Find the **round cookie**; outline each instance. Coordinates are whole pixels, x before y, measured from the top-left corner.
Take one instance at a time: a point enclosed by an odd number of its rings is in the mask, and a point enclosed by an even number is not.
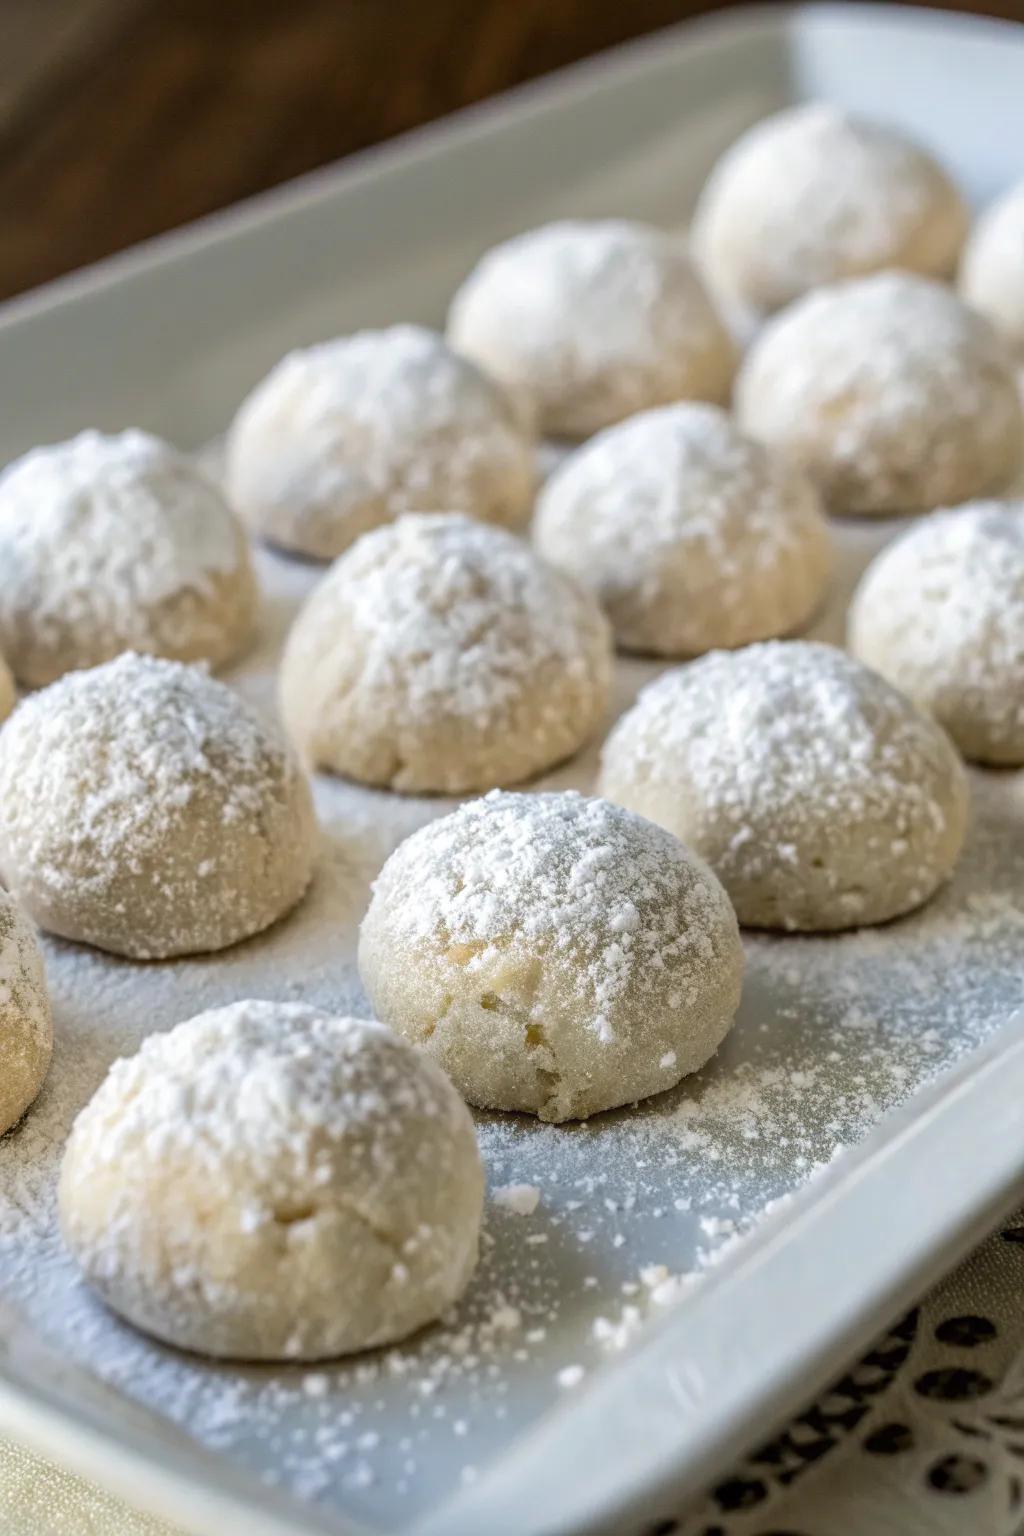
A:
[[[707,860],[723,883],[744,926],[794,930],[834,930],[887,921],[924,903],[952,872],[965,835],[968,801],[967,781],[954,749],[943,731],[879,676],[831,646],[797,641],[762,643],[737,652],[716,652],[664,675],[646,688],[605,744],[601,792],[672,830]]]
[[[0,887],[0,966],[4,980],[0,1011],[0,1136],[16,1124],[38,1095],[49,1065],[53,1042],[53,1028],[42,958],[33,928],[13,898]]]
[[[736,362],[735,346],[694,271],[682,241],[648,225],[620,220],[556,222],[521,235],[488,251],[457,291],[448,315],[448,336],[453,345],[531,402],[541,431],[556,436],[585,437],[638,411],[680,399],[727,400]]]
[[[716,287],[755,310],[775,310],[820,285],[893,267],[937,278],[951,275],[967,230],[968,211],[954,184],[933,157],[900,130],[819,101],[787,109],[753,125],[725,154],[714,169],[699,200],[692,231],[694,251]]]
[[[201,1014],[167,1032],[149,1036],[136,1056],[118,1061],[75,1122],[65,1153],[59,1188],[60,1222],[65,1241],[87,1280],[112,1308],[135,1325],[167,1343],[215,1357],[257,1360],[316,1360],[378,1346],[407,1336],[437,1317],[461,1295],[476,1265],[484,1182],[472,1121],[456,1091],[433,1063],[377,1023],[329,1015],[305,1004],[245,1001]]]
[[[139,960],[219,950],[267,927],[297,903],[310,879],[315,843],[315,823],[308,786],[292,757],[246,702],[198,667],[127,653],[102,667],[68,675],[23,701],[0,733],[0,865],[7,885],[42,929]]]
[[[850,650],[938,720],[968,759],[999,765],[1024,764],[1024,501],[977,503],[933,516],[880,552],[863,576],[848,613]]]
[[[286,643],[279,678],[281,712],[289,733],[309,763],[372,784],[414,793],[460,793],[524,780],[569,757],[598,729],[607,705],[613,668],[609,629],[594,599],[540,559],[518,537],[462,517],[417,515],[367,534],[333,566],[298,616]]]
[[[736,384],[736,409],[740,426],[813,475],[832,511],[857,514],[907,513],[958,502],[1005,485],[1019,465],[1024,444],[1024,422],[1009,351],[988,324],[942,286],[904,273],[886,273],[818,290],[769,322],[748,352]]]
[[[672,656],[691,655],[789,633],[807,622],[823,599],[831,567],[830,541],[815,489],[808,478],[742,435],[721,408],[686,402],[642,413],[596,436],[557,470],[541,492],[534,524],[535,543],[543,555],[595,594],[610,618],[618,644],[626,650]]]
[[[664,830],[605,801],[573,794],[492,794],[424,827],[400,845],[383,867],[359,935],[359,971],[376,1013],[440,1063],[469,1102],[488,1108],[529,1112],[554,1122],[591,1115],[666,1090],[708,1060],[726,1033],[739,1003],[743,959],[735,917],[722,887],[704,864]]]
[[[972,230],[962,256],[959,280],[960,291],[965,301],[984,314],[1012,347],[1019,362],[1024,363],[1024,181],[1004,194],[983,213]]]
[[[219,666],[238,655],[251,637],[258,602],[245,536],[217,488],[187,457],[150,434],[132,429],[112,436],[89,430],[68,441],[32,450],[0,474],[0,648],[19,682],[28,687],[44,686],[69,670],[97,665],[129,650]]]
[[[383,330],[365,331],[288,354],[244,401],[230,430],[227,445],[227,481],[234,504],[253,532],[279,547],[321,559],[333,559],[362,534],[405,512],[459,511],[483,521],[518,528],[529,518],[536,477],[534,442],[518,406],[468,360],[451,352],[441,336],[420,326],[398,325]]]

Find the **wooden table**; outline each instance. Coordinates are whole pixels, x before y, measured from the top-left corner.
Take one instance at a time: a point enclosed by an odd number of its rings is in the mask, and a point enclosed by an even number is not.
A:
[[[341,156],[628,38],[718,6],[724,0],[0,0],[0,297],[5,297]],[[958,7],[1024,18],[1024,0]]]

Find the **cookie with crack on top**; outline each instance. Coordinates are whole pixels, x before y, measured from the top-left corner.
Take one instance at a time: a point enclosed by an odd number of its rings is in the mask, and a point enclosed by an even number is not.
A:
[[[931,517],[885,548],[868,567],[853,598],[847,619],[851,653],[886,677],[943,725],[967,759],[1007,767],[1024,763],[1024,501],[972,503]]]
[[[398,325],[361,332],[289,353],[244,400],[228,433],[226,478],[232,501],[253,533],[280,548],[318,559],[334,559],[360,535],[405,513],[460,512],[488,523],[520,529],[529,519],[536,480],[535,443],[520,404],[468,359],[453,352],[439,334],[417,325]]]
[[[582,438],[637,412],[679,399],[727,400],[736,364],[736,347],[693,267],[682,240],[647,224],[622,220],[555,221],[504,242],[485,254],[457,291],[449,311],[447,333],[451,344],[530,402],[542,433]]]
[[[541,491],[534,522],[534,539],[539,552],[595,594],[611,620],[620,648],[669,656],[695,655],[790,633],[807,623],[822,601],[832,565],[829,536],[815,487],[805,475],[739,432],[725,411],[707,404],[681,403],[642,413],[596,436],[561,465]]]
[[[949,176],[930,153],[897,128],[822,102],[810,102],[778,112],[749,128],[716,164],[699,199],[691,235],[697,258],[713,284],[743,304],[762,311],[776,310],[820,285],[893,267],[942,279],[952,274],[968,225],[967,207]]]
[[[742,925],[813,932],[882,923],[924,904],[953,872],[966,832],[969,790],[962,766],[946,733],[879,675],[832,646],[794,641],[761,643],[735,652],[714,652],[651,683],[611,733],[603,752],[600,788],[609,798],[669,828],[707,861],[727,889]]]
[[[299,613],[286,643],[279,678],[280,709],[289,734],[309,763],[360,781],[413,793],[461,793],[515,783],[544,771],[575,753],[598,730],[607,706],[613,669],[609,628],[594,598],[511,534],[462,517],[420,514],[367,534],[336,562]]]
[[[495,792],[421,828],[394,851],[377,879],[359,939],[359,972],[376,1014],[440,1063],[469,1102],[484,1108],[530,1112],[549,1122],[582,1118],[664,1091],[704,1064],[722,1042],[739,1004],[743,961],[736,920],[726,894],[707,866],[667,831],[607,801],[575,794],[510,794]]]
[[[39,1093],[49,1065],[53,1043],[53,1027],[42,958],[33,926],[12,896],[0,888],[0,1072],[0,1136],[19,1121]]]
[[[0,477],[0,648],[20,684],[32,688],[46,685],[70,670],[95,666],[129,650],[218,667],[235,658],[247,645],[254,629],[258,596],[244,533],[218,489],[189,458],[149,433],[131,429],[112,436],[89,430],[65,442],[35,449],[8,466]]]
[[[162,1341],[209,1356],[256,1360],[320,1360],[404,1339],[437,1317],[463,1293],[476,1264],[485,1184],[472,1121],[460,1097],[436,1065],[378,1023],[334,1016],[301,1003],[242,1001],[198,1016],[145,1040],[137,1055],[117,1061],[74,1123],[65,1153],[59,1187],[60,1223],[65,1242],[89,1283],[117,1313]]]
[[[1004,488],[1020,465],[1024,448],[1024,418],[1010,350],[987,322],[942,285],[901,272],[888,272],[819,289],[771,319],[748,351],[736,382],[735,405],[739,426],[812,475],[832,512],[863,515],[913,513],[955,503]]]
[[[218,950],[265,929],[298,902],[310,880],[316,843],[316,825],[308,786],[293,756],[246,702],[199,667],[128,653],[99,668],[69,674],[22,701],[0,734],[0,863],[7,885],[39,925],[53,933],[139,960]]]

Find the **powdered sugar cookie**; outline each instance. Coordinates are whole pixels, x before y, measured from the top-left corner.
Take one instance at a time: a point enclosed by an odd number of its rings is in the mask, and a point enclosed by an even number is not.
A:
[[[64,1158],[59,1195],[62,1232],[85,1277],[119,1314],[166,1342],[213,1356],[260,1360],[321,1359],[403,1338],[435,1318],[461,1295],[476,1263],[484,1180],[472,1122],[457,1093],[435,1065],[377,1023],[333,1016],[303,1004],[245,1001],[199,1015],[168,1032],[149,1036],[136,1056],[116,1062],[73,1128]]]
[[[0,997],[0,1136],[16,1124],[38,1095],[50,1061],[53,1042],[53,1028],[42,959],[34,930],[15,900],[0,887],[0,973],[4,979]]]
[[[447,319],[450,343],[530,401],[542,431],[555,436],[584,437],[640,410],[679,399],[727,400],[736,361],[734,344],[702,286],[679,239],[647,225],[619,220],[557,222],[519,236],[487,252],[456,294]]]
[[[570,793],[531,795],[493,793],[429,824],[404,842],[384,865],[361,929],[358,967],[376,1013],[440,1063],[469,1102],[486,1107],[530,1112],[549,1122],[580,1118],[662,1091],[705,1063],[727,1031],[739,1002],[743,958],[735,917],[717,878],[668,832],[607,802]]]
[[[152,435],[133,430],[110,436],[89,430],[66,442],[32,450],[0,474],[0,648],[19,682],[32,688],[45,685],[70,669],[94,666],[128,650],[220,666],[242,651],[253,630],[257,598],[245,537],[219,491],[189,459]]]
[[[1012,347],[1019,362],[1024,366],[1024,182],[1020,182],[986,209],[971,232],[963,253],[959,278],[960,292],[966,301],[987,317]]]
[[[924,903],[953,870],[965,835],[968,797],[965,774],[945,733],[878,675],[829,645],[772,641],[732,653],[718,652],[663,675],[642,692],[636,705],[621,720],[605,745],[600,788],[612,799],[672,830],[708,861],[729,893],[741,923],[755,927],[809,930],[838,929],[885,921]]]
[[[830,542],[815,487],[803,474],[739,433],[726,413],[715,406],[685,403],[642,413],[596,436],[557,470],[540,494],[534,526],[535,543],[543,555],[595,594],[610,618],[619,645],[625,649],[667,655],[692,655],[792,632],[810,618],[822,600],[831,566]]]
[[[727,152],[713,170],[700,199],[693,226],[693,246],[712,283],[742,303],[760,310],[774,310],[822,284],[895,267],[927,276],[946,277],[952,273],[967,229],[967,209],[954,184],[935,159],[898,129],[852,114],[830,104],[813,102],[784,110],[751,127]]]
[[[941,723],[967,758],[1005,766],[1024,763],[1024,502],[975,503],[929,518],[884,550],[870,565],[856,592],[849,613],[849,642],[852,653],[883,675]]]
[[[315,825],[308,785],[281,743],[241,698],[199,668],[127,653],[102,667],[68,675],[24,700],[0,733],[0,862],[6,883],[43,929],[120,954],[148,959],[219,950],[267,927],[296,903],[309,883],[314,851]]]
[[[516,403],[467,359],[454,354],[439,335],[419,326],[397,325],[380,331],[365,331],[288,354],[242,404],[228,435],[227,481],[232,499],[252,531],[280,547],[323,559],[335,558],[363,533],[405,512],[459,512],[496,524],[520,528],[529,517],[536,476],[533,440]]]
[[[596,731],[607,707],[612,663],[609,629],[594,599],[540,559],[517,537],[460,516],[411,516],[366,535],[336,563],[299,614],[286,644],[279,679],[281,711],[290,735],[310,763],[356,779],[409,792],[457,793],[520,781],[570,757]]]
[[[1010,353],[988,324],[942,286],[904,273],[886,273],[820,289],[770,321],[746,355],[735,389],[739,425],[812,474],[832,510],[862,515],[924,511],[1003,487],[1017,470],[1024,448],[1024,421]]]

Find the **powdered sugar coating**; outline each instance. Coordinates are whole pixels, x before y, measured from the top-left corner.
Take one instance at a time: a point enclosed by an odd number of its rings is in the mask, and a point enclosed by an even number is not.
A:
[[[550,1122],[583,1117],[668,1089],[707,1060],[726,1033],[739,1001],[743,958],[734,914],[719,883],[706,866],[666,831],[606,801],[573,793],[528,795],[493,792],[412,834],[384,865],[360,931],[359,972],[377,1014],[436,1058],[470,1102],[489,1108],[528,1111]]]
[[[741,426],[811,473],[834,511],[864,514],[919,511],[957,502],[1004,486],[1020,463],[1024,442],[1024,421],[1009,351],[988,324],[940,285],[903,273],[885,273],[820,289],[770,321],[748,352],[736,383],[736,410]]]
[[[965,835],[968,795],[964,772],[945,733],[878,675],[829,645],[772,641],[732,653],[716,652],[664,675],[646,688],[604,745],[601,788],[612,799],[670,828],[706,859],[728,890],[742,924],[757,927],[811,930],[838,929],[881,922],[921,905],[952,872]]]
[[[252,530],[276,545],[323,559],[335,558],[361,534],[405,512],[458,511],[501,526],[520,527],[528,519],[535,482],[534,444],[521,413],[497,384],[448,348],[441,336],[421,326],[398,325],[382,330],[369,330],[289,353],[241,404],[227,441],[227,480],[233,501]]]
[[[460,1296],[476,1264],[484,1182],[473,1126],[463,1103],[438,1067],[377,1023],[330,1015],[306,1004],[243,1001],[201,1015],[146,1040],[136,1056],[118,1060],[75,1122],[61,1169],[60,1208],[63,1236],[87,1279],[116,1311],[160,1339],[208,1355],[256,1359],[319,1359],[391,1342],[420,1328]]]
[[[0,734],[0,864],[9,887],[43,929],[138,959],[218,950],[265,928],[297,902],[310,879],[316,828],[308,787],[291,756],[246,702],[199,668],[129,653],[96,669],[70,674],[23,701]]]
[[[131,430],[110,436],[88,430],[65,442],[33,449],[0,474],[0,647],[21,684],[41,687],[71,669],[96,665],[130,649],[185,661],[205,660],[217,667],[236,655],[251,636],[258,596],[244,536],[219,491],[191,460],[149,433]]]
[[[42,958],[33,927],[15,900],[0,887],[0,1136],[16,1124],[37,1096],[49,1066],[53,1042],[53,1027]]]
[[[829,537],[814,486],[805,476],[738,432],[726,412],[715,406],[685,402],[642,413],[598,435],[558,468],[541,493],[533,526],[539,551],[594,593],[610,616],[618,643],[623,649],[667,655],[691,655],[787,633],[807,622],[822,600],[831,565]]]
[[[522,780],[572,755],[596,730],[607,707],[612,667],[610,634],[596,602],[511,534],[461,517],[419,515],[367,534],[342,556],[308,600],[288,637],[280,673],[280,708],[290,734],[310,762],[358,780],[410,792],[464,792]]]
[[[850,651],[882,674],[942,724],[968,759],[1002,765],[1024,764],[1024,501],[976,503],[931,517],[885,549],[872,563],[859,585],[847,618]]]
[[[967,208],[948,175],[930,154],[897,128],[852,114],[830,103],[812,102],[779,112],[750,128],[715,166],[699,202],[693,225],[693,246],[711,281],[739,301],[760,310],[773,310],[824,284],[893,267],[941,278],[951,274],[967,229]]]
[[[965,300],[987,317],[1013,348],[1019,361],[1024,362],[1024,184],[1022,180],[985,210],[973,228],[963,253],[959,277],[960,292]]]
[[[488,251],[455,294],[447,319],[450,343],[532,402],[542,432],[580,438],[644,409],[679,399],[693,398],[725,401],[736,364],[735,348],[691,264],[682,241],[651,226],[623,220],[563,221],[524,233]]]

